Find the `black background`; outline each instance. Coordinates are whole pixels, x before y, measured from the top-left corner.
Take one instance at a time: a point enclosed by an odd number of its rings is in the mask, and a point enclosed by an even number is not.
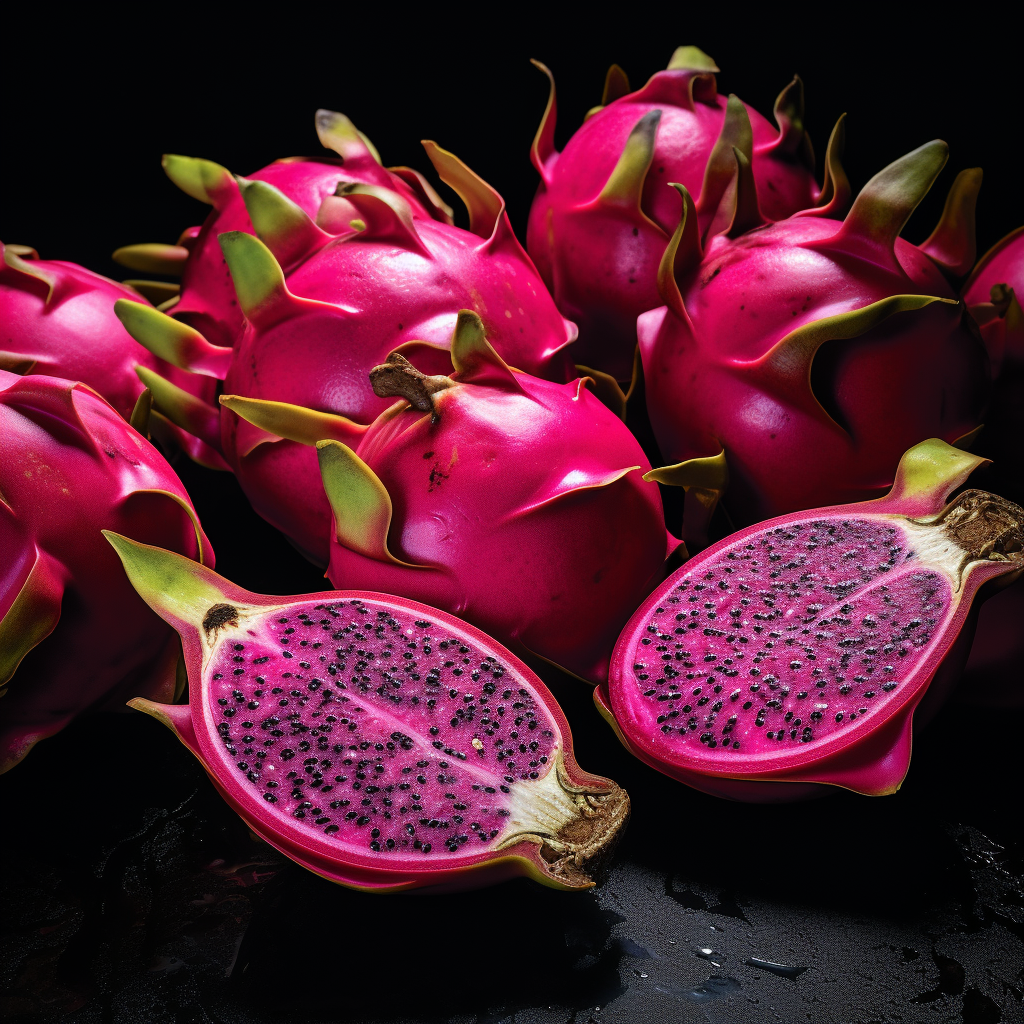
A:
[[[574,730],[580,763],[624,783],[634,801],[634,820],[609,879],[592,894],[569,896],[523,882],[461,897],[373,897],[347,892],[292,867],[250,839],[172,736],[150,720],[128,715],[79,722],[0,780],[0,861],[5,923],[0,936],[0,1016],[19,1021],[429,1021],[702,1020],[729,1022],[1020,1021],[1024,979],[1021,793],[1024,769],[1016,712],[1002,714],[954,701],[919,739],[906,785],[896,796],[872,801],[845,793],[815,803],[774,807],[731,805],[692,793],[631,760],[597,717],[581,684],[551,676]],[[599,97],[606,67],[618,61],[637,88],[682,43],[700,44],[723,68],[718,83],[766,113],[794,71],[806,82],[808,124],[819,155],[838,114],[849,112],[846,165],[855,188],[892,159],[936,136],[950,142],[951,162],[905,232],[912,242],[928,236],[956,171],[972,165],[986,169],[979,209],[979,253],[1024,220],[1021,165],[1021,21],[1008,10],[976,5],[943,22],[899,9],[776,6],[755,18],[737,8],[576,10],[577,24],[550,24],[553,11],[292,5],[272,12],[234,6],[229,15],[192,7],[108,15],[24,10],[6,26],[0,181],[0,237],[123,278],[108,253],[131,241],[171,241],[206,212],[164,178],[158,159],[166,151],[207,157],[245,174],[280,156],[318,153],[312,113],[319,105],[345,112],[373,139],[386,162],[431,171],[417,140],[434,137],[504,193],[520,238],[536,181],[527,153],[546,98],[546,80],[527,63],[532,55],[550,64],[559,86],[559,147]],[[231,478],[178,463],[227,576],[257,591],[288,593],[321,588],[320,575],[249,511]],[[752,956],[785,963],[795,978],[746,963]]]

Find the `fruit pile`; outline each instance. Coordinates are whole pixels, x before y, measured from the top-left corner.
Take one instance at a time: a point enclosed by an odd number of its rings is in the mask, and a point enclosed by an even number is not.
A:
[[[498,192],[451,152],[425,141],[429,163],[467,207],[466,228],[422,173],[383,165],[372,143],[342,114],[319,110],[315,128],[328,156],[281,159],[243,178],[204,158],[164,156],[167,177],[211,212],[174,242],[125,245],[114,259],[139,276],[120,283],[7,243],[0,275],[0,772],[80,715],[130,705],[169,726],[254,833],[305,867],[342,884],[372,890],[467,888],[521,874],[569,891],[590,886],[629,820],[629,798],[619,785],[576,765],[568,721],[537,672],[554,668],[587,687],[618,740],[645,764],[691,787],[731,800],[794,801],[841,787],[872,796],[896,792],[909,769],[912,737],[957,686],[975,701],[1020,705],[1024,605],[1024,411],[1024,228],[977,260],[973,227],[981,169],[961,170],[931,237],[913,246],[900,233],[948,160],[945,142],[928,142],[881,170],[854,194],[843,168],[844,120],[833,129],[819,174],[804,123],[803,85],[797,77],[777,97],[773,123],[717,85],[715,63],[685,46],[638,91],[612,66],[601,103],[558,153],[554,77],[530,155],[540,178],[523,249]],[[285,598],[254,594],[215,574],[213,550],[172,462],[186,460],[235,476],[252,506],[338,589]],[[970,473],[987,464],[989,492],[968,487]]]

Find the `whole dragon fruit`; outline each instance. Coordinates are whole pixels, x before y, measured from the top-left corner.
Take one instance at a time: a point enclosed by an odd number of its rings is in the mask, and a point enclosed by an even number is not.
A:
[[[847,202],[849,189],[839,161],[842,139],[841,123],[830,141],[824,188],[815,186],[813,153],[804,125],[803,84],[796,77],[775,101],[776,127],[736,97],[718,95],[713,61],[694,46],[677,48],[667,69],[654,75],[641,90],[630,92],[628,80],[616,65],[610,70],[601,107],[594,109],[560,154],[554,147],[556,112],[554,80],[547,68],[538,64],[551,81],[549,101],[531,150],[531,159],[542,180],[531,209],[526,244],[562,312],[580,327],[575,360],[627,381],[632,373],[638,315],[660,304],[656,282],[658,263],[679,216],[668,182],[683,183],[695,197],[701,237],[709,237],[728,226],[736,171],[734,147],[751,166],[759,205],[768,219],[776,221],[815,204],[835,212]]]
[[[873,501],[793,513],[741,530],[695,556],[655,591],[636,613],[616,644],[607,687],[595,691],[596,702],[632,753],[659,770],[705,792],[740,800],[773,801],[802,798],[835,786],[874,796],[897,791],[909,767],[913,726],[932,714],[957,678],[974,630],[969,610],[982,585],[1019,576],[1024,568],[1024,509],[1002,498],[972,489],[946,500],[983,461],[934,439],[915,446],[902,458],[891,493]]]
[[[916,248],[897,236],[945,163],[948,147],[936,140],[887,166],[863,188],[844,221],[804,214],[766,225],[760,219],[747,164],[738,156],[737,215],[731,228],[702,247],[694,202],[682,186],[683,215],[658,271],[664,306],[640,316],[638,327],[648,410],[662,456],[676,465],[655,472],[659,481],[701,485],[711,496],[730,481],[726,505],[733,522],[740,525],[795,510],[876,497],[890,485],[902,452],[925,437],[937,436],[951,442],[979,428],[989,395],[987,356],[973,324],[942,273],[964,270],[951,254],[956,247],[969,267],[973,238],[953,247],[948,237],[967,231],[981,173],[967,170],[955,183],[941,223],[929,241]],[[707,472],[707,463],[718,458],[717,482]]]
[[[989,351],[993,377],[993,398],[976,448],[994,460],[988,484],[1019,504],[1024,502],[1024,344],[1024,317],[1018,296],[1024,293],[1024,228],[1019,228],[1000,241],[979,260],[961,294],[978,324]],[[1021,706],[1024,702],[1024,691],[1019,682],[1024,670],[1024,634],[1019,626],[1024,620],[1024,582],[1018,582],[996,595],[982,607],[975,641],[960,690],[965,699],[1000,706]]]
[[[174,694],[179,645],[174,633],[150,611],[126,581],[118,561],[101,535],[101,529],[117,529],[145,541],[159,542],[212,565],[213,554],[184,488],[162,456],[101,397],[85,385],[42,375],[20,376],[0,370],[0,741],[0,772],[22,760],[35,743],[58,732],[80,713],[100,707],[122,707],[126,698],[141,693],[168,700]]]
[[[566,891],[591,887],[593,871],[608,855],[629,817],[629,799],[614,782],[582,771],[574,761],[568,723],[549,691],[524,664],[488,637],[453,616],[416,602],[374,593],[338,591],[285,598],[252,594],[179,555],[108,533],[132,581],[148,604],[180,632],[189,681],[189,705],[160,704],[140,697],[129,703],[161,720],[202,763],[218,790],[255,833],[303,866],[335,882],[369,891],[475,888],[521,874]]]
[[[239,188],[249,181],[261,181],[278,189],[310,217],[316,218],[326,197],[333,197],[338,188],[357,183],[394,190],[404,198],[413,217],[451,222],[451,212],[423,177],[408,167],[383,168],[373,144],[342,114],[320,109],[316,115],[316,130],[323,146],[337,153],[337,158],[282,158],[239,181],[227,169],[211,161],[178,155],[164,155],[162,163],[167,176],[185,193],[214,207],[203,226],[186,230],[176,246],[152,243],[122,247],[113,254],[115,260],[134,270],[182,277],[180,296],[167,307],[174,317],[201,332],[213,344],[230,347],[242,332],[243,320],[217,238],[226,231],[255,232]],[[348,220],[359,216],[352,207]]]
[[[989,352],[994,388],[991,413],[986,419],[986,427],[979,440],[979,446],[996,459],[995,468],[999,475],[999,485],[1005,488],[1012,498],[1024,500],[1024,456],[1019,442],[1024,430],[1024,316],[1018,295],[1024,293],[1024,226],[1005,237],[980,259],[963,288],[963,298],[979,327]]]
[[[4,324],[0,344],[0,369],[20,374],[44,374],[83,382],[101,394],[126,421],[135,415],[141,425],[148,410],[136,408],[145,389],[134,369],[139,366],[165,377],[175,385],[211,402],[215,397],[214,384],[184,372],[150,353],[130,336],[114,314],[114,303],[122,299],[147,305],[139,292],[67,261],[40,260],[34,249],[0,244],[0,318]],[[161,440],[175,442],[201,463],[223,468],[223,459],[199,439],[181,430],[156,413],[149,424]]]
[[[414,220],[407,202],[395,192],[373,186],[345,186],[344,195],[324,200],[318,225],[278,190],[263,182],[242,183],[243,198],[260,239],[237,231],[220,236],[247,327],[233,349],[213,346],[193,328],[143,306],[121,301],[115,308],[133,337],[180,367],[221,378],[226,394],[296,405],[350,418],[357,433],[390,404],[373,393],[366,371],[397,348],[428,372],[444,372],[451,366],[447,348],[460,308],[473,307],[483,318],[493,344],[510,365],[563,383],[575,376],[568,350],[576,329],[561,317],[535,270],[513,234],[500,196],[453,156],[429,142],[426,149],[442,175],[465,199],[472,218],[469,232],[437,221]],[[282,531],[314,562],[327,564],[330,515],[314,452],[239,421],[233,412],[201,404],[147,372],[140,375],[153,391],[156,408],[223,454],[258,513]],[[352,210],[359,212],[358,231],[349,227]]]
[[[352,438],[350,422],[277,404],[224,395],[223,402],[261,428],[279,431],[297,441],[317,445],[324,484],[335,517],[328,575],[338,588],[374,589],[428,602],[467,619],[515,650],[554,662],[593,684],[604,678],[614,637],[637,604],[662,576],[664,560],[680,543],[666,533],[658,489],[640,478],[649,464],[626,426],[587,389],[585,379],[559,385],[510,369],[486,340],[482,321],[474,312],[462,311],[451,344],[452,377],[423,375],[398,352],[370,374],[376,393],[396,403],[374,421],[358,440]]]

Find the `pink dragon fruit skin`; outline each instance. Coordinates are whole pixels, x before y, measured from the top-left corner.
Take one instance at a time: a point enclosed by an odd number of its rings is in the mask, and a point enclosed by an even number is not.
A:
[[[961,293],[977,323],[990,353],[993,378],[992,404],[977,444],[978,450],[994,460],[992,485],[1017,503],[1024,502],[1024,454],[1020,440],[1024,435],[1024,317],[1018,296],[1024,293],[1024,228],[1018,228],[1001,240],[979,260]],[[1024,582],[1018,582],[993,596],[981,609],[975,640],[958,694],[965,700],[999,707],[1024,707],[1024,691],[1019,682],[1024,670]]]
[[[103,706],[122,707],[126,698],[142,692],[166,700],[174,693],[178,646],[176,637],[144,604],[125,579],[118,561],[100,531],[112,527],[145,541],[157,541],[212,564],[213,555],[184,488],[161,455],[117,414],[116,410],[85,385],[43,375],[20,376],[0,370],[0,687],[6,689],[0,702],[0,772],[11,768],[41,739],[51,736],[82,712]]]
[[[108,533],[132,581],[152,607],[180,632],[189,681],[189,705],[169,705],[138,698],[130,704],[162,721],[201,762],[221,794],[253,831],[293,860],[333,882],[375,893],[425,887],[437,891],[476,888],[522,874],[560,890],[591,888],[593,871],[608,855],[629,817],[629,798],[614,782],[582,771],[574,760],[568,723],[546,686],[521,662],[480,631],[437,609],[386,594],[340,591],[281,598],[252,594],[185,558]]]
[[[658,271],[664,305],[639,317],[638,330],[649,414],[662,456],[676,465],[656,472],[658,480],[686,484],[691,460],[724,455],[729,481],[728,512],[738,526],[794,510],[876,497],[891,484],[901,452],[928,435],[954,441],[979,427],[989,394],[987,353],[940,269],[956,270],[938,249],[966,204],[972,211],[981,174],[964,171],[953,187],[954,202],[929,242],[915,248],[897,235],[945,162],[946,144],[934,141],[893,163],[866,185],[843,222],[820,216],[797,216],[772,224],[762,224],[755,205],[745,200],[742,174],[736,207],[747,220],[714,238],[702,253],[693,201],[683,188],[683,217]]]
[[[642,89],[631,93],[624,75],[615,66],[609,74],[602,107],[595,109],[561,152],[554,151],[555,105],[554,81],[547,69],[538,64],[551,80],[550,100],[530,154],[542,180],[531,210],[526,243],[563,313],[580,326],[577,362],[599,368],[625,381],[632,371],[636,316],[660,304],[656,283],[658,263],[678,219],[678,206],[667,182],[680,182],[699,198],[697,206],[702,234],[720,229],[715,217],[735,170],[731,148],[738,145],[752,165],[758,199],[767,219],[778,220],[821,201],[835,207],[845,201],[846,186],[834,152],[830,161],[834,173],[821,191],[813,177],[814,158],[803,125],[803,86],[798,78],[778,97],[775,110],[778,129],[734,96],[727,100],[717,93],[714,62],[694,47],[679,47],[667,70],[655,74]]]
[[[445,372],[451,366],[447,348],[460,309],[471,306],[484,318],[490,340],[506,360],[521,370],[562,382],[576,377],[568,351],[576,328],[562,318],[511,229],[501,198],[452,155],[429,142],[426,149],[442,174],[465,197],[472,216],[469,232],[437,221],[413,219],[403,199],[394,192],[370,186],[353,186],[322,204],[318,225],[279,191],[258,181],[243,184],[243,195],[260,240],[238,231],[220,237],[247,326],[231,354],[182,327],[176,352],[160,343],[173,321],[156,319],[123,302],[116,308],[133,336],[177,365],[222,377],[224,394],[306,407],[349,419],[356,435],[389,405],[374,394],[366,372],[396,349],[412,356],[425,372]],[[146,374],[144,379],[154,390],[155,407],[223,453],[254,507],[315,563],[327,565],[331,519],[313,449],[254,428],[228,410],[202,409]],[[358,231],[348,226],[358,212]]]
[[[913,729],[933,714],[957,679],[974,631],[970,606],[986,583],[1015,578],[1024,568],[1024,508],[990,494],[970,489],[945,502],[983,460],[933,439],[915,446],[902,459],[893,489],[884,499],[794,513],[743,529],[698,554],[659,587],[631,619],[616,645],[608,685],[595,692],[595,701],[628,749],[651,766],[697,789],[731,799],[768,803],[820,795],[831,785],[873,796],[898,791],[909,767]]]
[[[100,393],[125,420],[130,419],[144,387],[134,368],[140,365],[209,402],[215,399],[215,384],[181,370],[152,354],[129,335],[114,314],[114,303],[121,299],[148,304],[137,291],[67,261],[40,260],[33,249],[0,245],[0,318],[5,326],[0,348],[0,369],[21,374],[45,374],[83,382]],[[198,461],[223,466],[220,457],[202,442],[156,415],[152,426],[163,439],[171,439]]]
[[[231,278],[216,238],[228,230],[255,233],[235,178],[226,168],[207,160],[165,154],[162,164],[166,173],[184,192],[214,207],[202,226],[186,231],[176,247],[150,243],[121,248],[113,258],[134,269],[182,274],[180,300],[173,306],[172,315],[200,332],[215,345],[230,347],[244,328]],[[338,158],[282,158],[248,176],[247,180],[262,181],[277,188],[309,216],[315,219],[324,199],[334,194],[340,184],[357,183],[388,188],[402,195],[416,218],[451,221],[450,213],[433,190],[417,173],[407,168],[384,169],[372,145],[343,114],[320,109],[316,116],[317,132],[324,147],[336,151]]]
[[[999,241],[978,260],[963,288],[962,294],[965,301],[972,307],[992,302],[991,290],[994,285],[1005,285],[1017,291],[1024,290],[1024,225],[1011,232]]]
[[[346,437],[347,421],[334,426],[320,414],[303,426],[301,412],[225,395],[223,402],[264,429],[290,430],[292,439],[317,442],[324,486],[335,517],[328,575],[338,588],[376,589],[431,603],[469,620],[515,650],[552,661],[590,683],[603,680],[614,636],[635,606],[662,575],[665,559],[680,543],[666,533],[658,489],[641,478],[649,465],[627,427],[588,390],[584,379],[561,385],[510,370],[488,343],[479,316],[463,310],[450,346],[454,377],[425,376],[397,354],[371,374],[379,394],[405,397],[376,419],[358,441]]]

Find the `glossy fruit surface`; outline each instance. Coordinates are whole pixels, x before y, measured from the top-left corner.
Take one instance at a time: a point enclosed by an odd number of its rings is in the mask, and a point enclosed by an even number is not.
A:
[[[333,516],[329,576],[336,587],[384,591],[427,602],[467,619],[519,653],[538,655],[595,684],[604,678],[613,640],[636,605],[661,577],[666,556],[679,545],[666,533],[658,488],[641,477],[650,464],[623,422],[591,392],[585,379],[558,385],[509,368],[487,341],[480,317],[463,310],[451,342],[452,376],[424,374],[398,353],[370,373],[376,393],[393,404],[360,434],[350,422],[291,406],[224,396],[224,403],[259,430],[275,431],[312,456],[315,443]]]
[[[981,175],[967,170],[956,179],[942,220],[929,242],[914,247],[899,237],[904,224],[945,163],[948,147],[936,140],[891,164],[866,184],[844,220],[801,214],[776,223],[763,223],[747,179],[741,173],[734,227],[702,245],[692,198],[681,188],[683,215],[662,262],[659,281],[666,304],[641,316],[638,327],[648,410],[661,453],[674,467],[659,470],[658,480],[686,484],[690,461],[720,457],[726,467],[717,486],[728,489],[724,504],[737,526],[800,509],[878,497],[891,486],[901,453],[928,436],[954,442],[980,427],[990,398],[989,359],[975,327],[945,277],[968,248],[973,258],[973,233],[952,231],[972,211]]]
[[[19,376],[0,370],[0,744],[0,772],[11,768],[40,740],[55,734],[80,713],[102,707],[121,709],[126,698],[142,693],[169,700],[176,689],[177,637],[145,605],[131,587],[100,531],[113,528],[146,541],[159,542],[212,564],[213,554],[183,486],[163,457],[106,402],[85,385],[42,375]]]
[[[527,245],[563,313],[580,326],[575,362],[607,372],[623,382],[631,378],[637,316],[660,304],[657,287],[657,266],[678,219],[678,206],[669,183],[682,183],[697,199],[701,233],[709,237],[729,225],[735,169],[734,148],[740,150],[751,169],[761,209],[769,220],[778,220],[820,202],[835,211],[845,202],[848,190],[838,162],[839,141],[831,147],[832,173],[822,190],[814,183],[814,156],[803,123],[803,85],[798,77],[779,95],[775,105],[776,127],[736,97],[718,94],[713,61],[695,47],[679,47],[666,70],[657,73],[639,90],[631,92],[624,73],[616,65],[609,73],[602,106],[594,108],[560,153],[554,147],[556,111],[554,78],[541,64],[551,83],[550,99],[530,155],[542,180],[531,209]]]
[[[362,429],[389,405],[371,389],[367,372],[396,349],[414,358],[426,372],[444,372],[450,364],[447,348],[460,308],[473,308],[484,321],[492,343],[512,366],[561,383],[576,377],[570,354],[576,327],[563,319],[512,231],[500,196],[455,157],[429,142],[426,147],[444,179],[462,192],[471,214],[469,231],[428,219],[416,219],[408,202],[396,191],[377,186],[351,185],[324,200],[316,223],[281,191],[261,181],[242,182],[242,196],[259,238],[240,231],[219,236],[246,326],[232,348],[214,345],[194,328],[128,303],[118,303],[118,314],[138,341],[180,366],[223,381],[224,393],[260,401],[284,402],[343,417]],[[287,535],[314,563],[327,564],[330,513],[321,488],[314,454],[252,427],[229,410],[195,401],[150,375],[156,408],[222,454],[258,512]]]

